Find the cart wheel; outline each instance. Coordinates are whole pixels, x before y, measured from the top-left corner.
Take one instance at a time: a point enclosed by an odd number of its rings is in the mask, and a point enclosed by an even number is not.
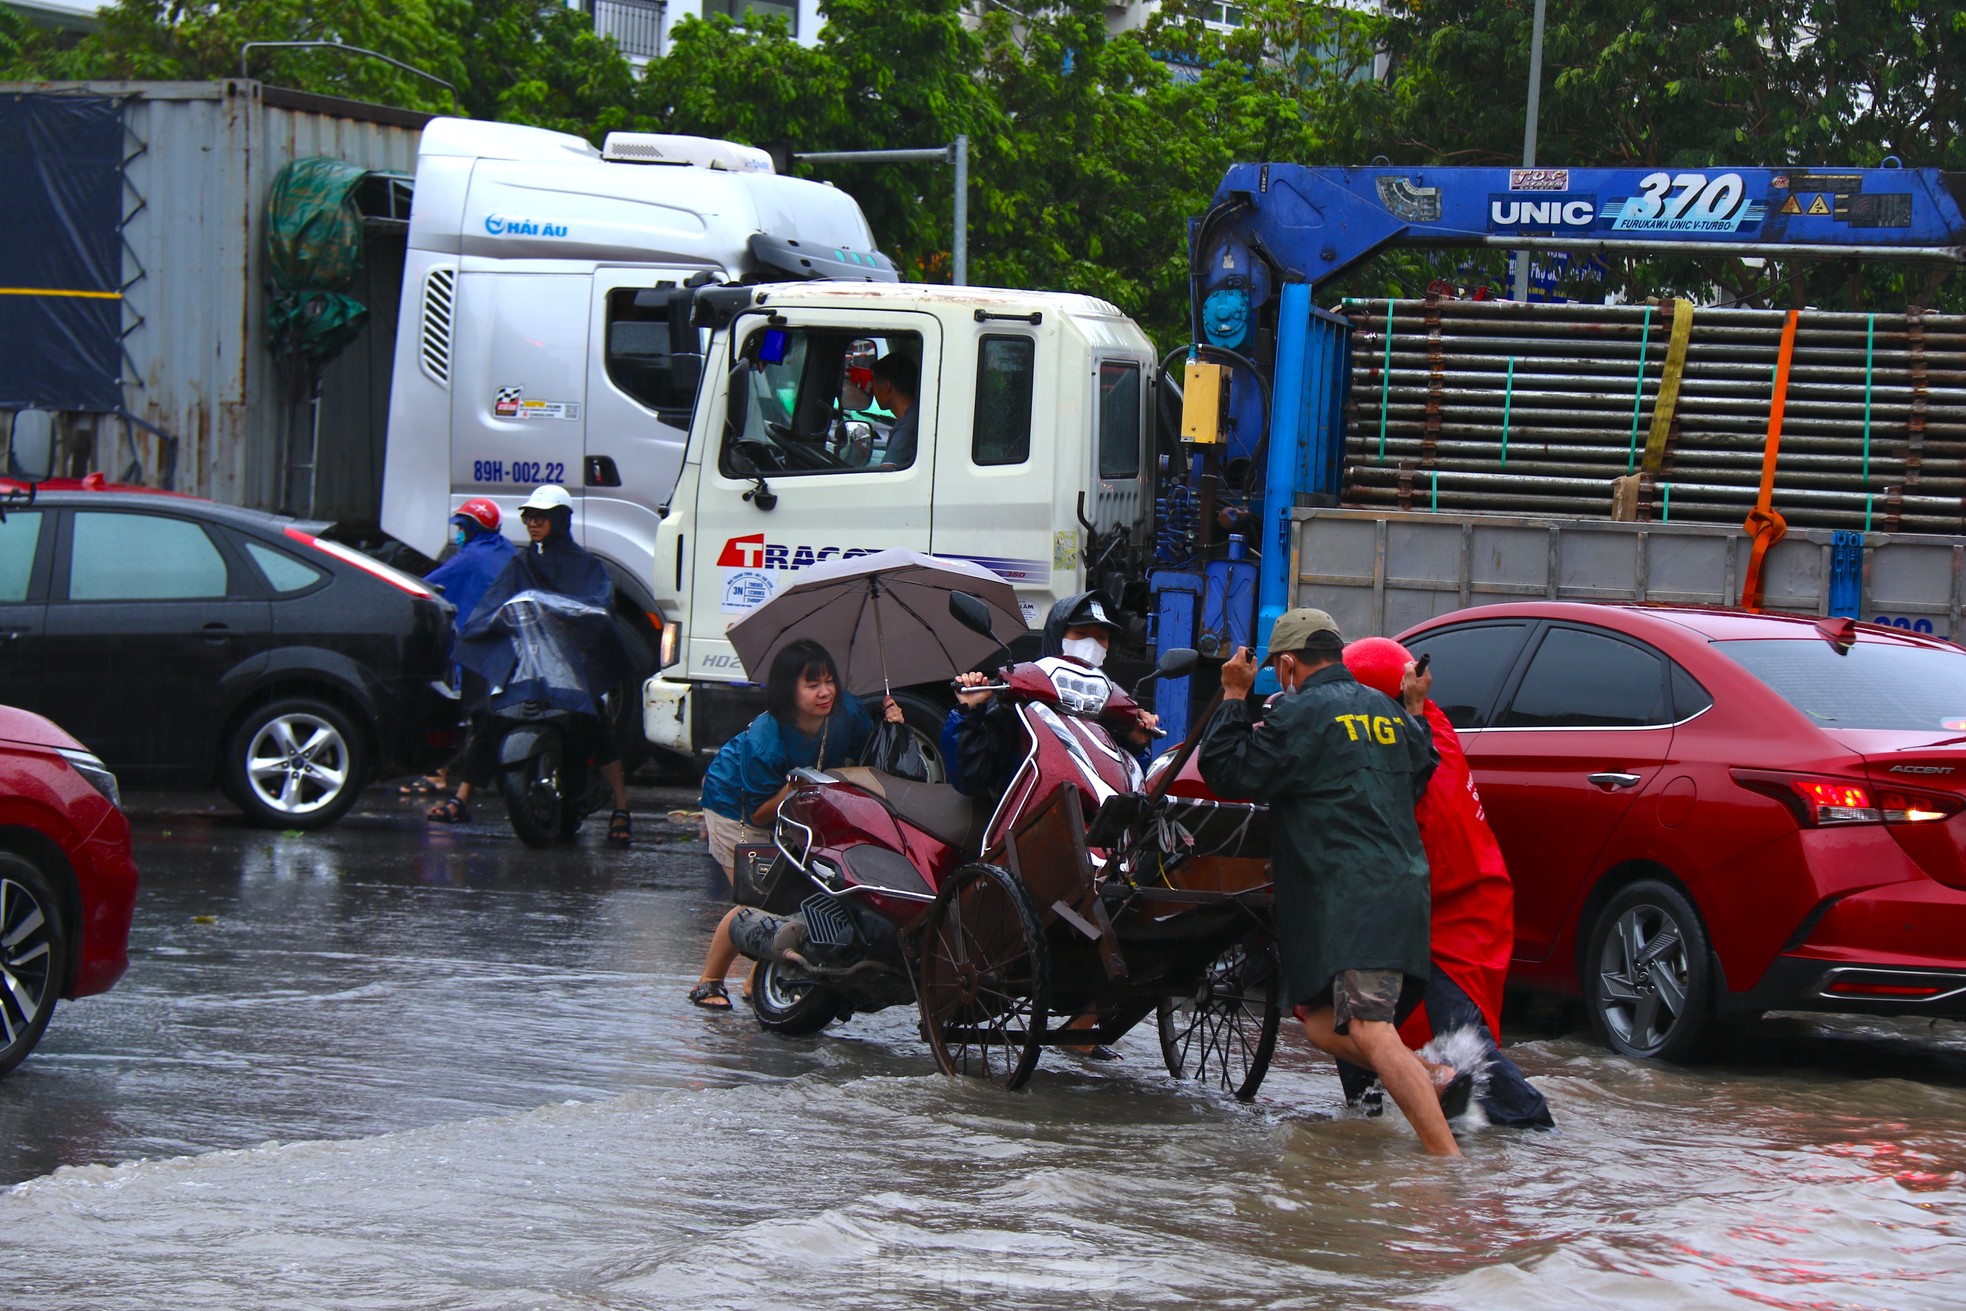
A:
[[[924,1032],[942,1072],[954,1075],[979,1075],[1010,1091],[1022,1087],[1036,1067],[1047,1017],[1050,976],[1048,952],[1036,911],[1017,876],[998,866],[980,863],[963,866],[943,885],[924,922],[919,994]]]
[[[1156,1011],[1163,1058],[1171,1075],[1213,1084],[1246,1101],[1256,1096],[1274,1052],[1280,1021],[1280,967],[1274,943],[1253,934],[1228,948],[1210,963],[1194,994],[1161,1000]]]

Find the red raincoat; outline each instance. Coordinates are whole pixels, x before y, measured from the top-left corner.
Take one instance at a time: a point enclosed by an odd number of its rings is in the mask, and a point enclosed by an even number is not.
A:
[[[1429,699],[1425,710],[1441,762],[1415,812],[1430,870],[1432,901],[1430,957],[1434,966],[1454,980],[1482,1012],[1493,1035],[1499,1036],[1503,988],[1513,948],[1513,889],[1499,846],[1490,830],[1457,733],[1440,708]],[[1345,648],[1344,661],[1359,681],[1396,697],[1405,666],[1412,658],[1405,648],[1388,639],[1364,639]],[[1403,1040],[1416,1050],[1433,1035],[1424,1006],[1399,1028]]]

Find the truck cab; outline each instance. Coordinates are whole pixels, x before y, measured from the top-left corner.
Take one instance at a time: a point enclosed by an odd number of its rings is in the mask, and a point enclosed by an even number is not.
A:
[[[573,496],[575,532],[610,568],[623,609],[638,619],[654,610],[649,588],[660,509],[676,483],[701,370],[701,334],[670,315],[671,291],[687,283],[818,277],[894,282],[896,276],[851,196],[826,184],[775,175],[769,155],[749,147],[701,138],[615,133],[599,152],[581,138],[535,128],[439,118],[424,128],[419,151],[385,454],[382,528],[432,558],[443,548],[449,514],[468,497],[487,496],[509,511],[539,483],[562,483]]]
[[[1035,626],[1054,600],[1086,587],[1088,547],[1114,560],[1142,543],[1151,518],[1153,349],[1139,327],[1108,303],[1086,296],[970,288],[813,282],[716,290],[701,297],[716,318],[681,472],[656,537],[653,586],[663,624],[662,671],[644,686],[644,728],[653,743],[687,753],[712,751],[763,707],[725,632],[819,561],[901,547],[980,563],[1014,584],[1026,622]],[[876,401],[874,380],[884,375],[915,379],[914,405],[890,410]],[[932,739],[940,714],[932,694],[901,697],[912,724]],[[896,436],[904,415],[916,433],[911,454]]]

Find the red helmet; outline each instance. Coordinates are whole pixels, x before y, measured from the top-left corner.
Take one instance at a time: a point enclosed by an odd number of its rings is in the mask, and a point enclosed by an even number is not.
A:
[[[497,531],[500,525],[501,517],[498,506],[488,498],[476,497],[463,502],[453,514],[452,519],[471,519],[486,531]]]
[[[1415,658],[1404,646],[1391,638],[1371,637],[1350,642],[1343,650],[1342,659],[1344,664],[1358,682],[1398,700],[1405,668]]]

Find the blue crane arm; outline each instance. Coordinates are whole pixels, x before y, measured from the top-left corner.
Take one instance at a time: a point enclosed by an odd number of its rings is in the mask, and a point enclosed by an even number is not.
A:
[[[1220,246],[1231,241],[1262,255],[1284,282],[1326,282],[1386,246],[1401,245],[1782,256],[1927,258],[1966,261],[1966,175],[1907,168],[1422,168],[1386,167],[1333,168],[1266,163],[1234,165],[1218,188],[1210,213],[1196,224],[1194,264],[1202,295],[1217,289]]]

